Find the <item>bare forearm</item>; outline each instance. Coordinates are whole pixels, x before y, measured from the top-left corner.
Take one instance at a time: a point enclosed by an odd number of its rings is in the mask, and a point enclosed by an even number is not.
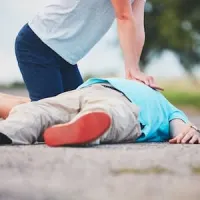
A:
[[[177,136],[186,129],[185,128],[186,124],[181,120],[179,119],[175,119],[171,121],[170,122],[170,134],[171,138],[173,138]]]
[[[142,32],[138,30],[136,33],[137,36],[136,39],[137,37],[136,42],[136,50],[138,61],[139,64],[140,59],[143,49],[145,41],[145,36],[144,31]]]
[[[154,83],[154,78],[150,76],[148,76],[141,72],[139,68],[139,63],[140,57],[144,43],[144,27],[143,20],[144,16],[144,8],[145,0],[140,0],[142,3],[140,6],[139,1],[139,0],[135,0],[133,4],[134,5],[132,5],[130,0],[110,0],[113,6],[118,25],[118,30],[120,42],[121,47],[123,52],[125,63],[125,68],[126,78],[140,81],[149,86],[155,89],[163,89],[158,86]],[[133,14],[133,10],[138,10],[137,13],[139,14]],[[140,29],[140,27],[143,27],[143,29]],[[142,33],[139,31],[143,30]]]
[[[139,63],[144,44],[145,40],[144,19],[144,13],[145,1],[143,0],[135,0],[132,6],[132,15],[129,14],[122,19],[117,18],[118,26],[118,30],[120,42],[124,57],[125,64],[126,68],[134,68],[135,70],[139,70]]]
[[[139,70],[138,66],[138,62],[139,60],[136,48],[136,23],[134,17],[130,17],[126,19],[117,19],[118,26],[118,30],[120,43],[123,53],[124,58],[125,66],[129,68],[134,68],[135,70]]]
[[[136,50],[138,59],[140,59],[144,45],[145,40],[145,36],[144,21],[144,14],[145,0],[135,0],[132,6],[133,15],[135,19],[136,23]],[[138,61],[139,63],[139,60]]]
[[[200,130],[195,126],[190,123],[186,123],[179,119],[175,119],[171,121],[170,122],[170,135],[172,139],[171,139],[168,141],[172,144],[177,144],[181,143],[184,144],[188,143],[193,144],[200,144]]]
[[[138,70],[138,61],[136,49],[136,22],[134,17],[133,14],[130,0],[111,0],[111,2],[115,11],[115,15],[117,20],[118,27],[118,31],[120,43],[122,50],[124,58],[126,70],[127,72],[131,70]]]

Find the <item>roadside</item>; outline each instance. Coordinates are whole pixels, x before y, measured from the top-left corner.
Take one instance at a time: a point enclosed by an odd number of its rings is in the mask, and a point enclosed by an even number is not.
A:
[[[76,200],[82,199],[89,200],[120,200],[124,199],[129,200],[137,199],[144,200],[175,200],[186,200],[190,199],[195,200],[200,200],[199,180],[200,182],[200,148],[196,145],[171,145],[167,143],[148,143],[143,144],[104,145],[87,148],[50,148],[44,145],[12,146],[0,146],[0,153],[1,157],[0,162],[0,175],[1,179],[0,190],[0,199],[7,200],[37,200],[52,199],[67,200],[65,199]],[[16,95],[27,96],[27,91],[19,88],[17,89],[1,89],[0,92]],[[200,126],[200,113],[198,112],[194,115],[195,111],[188,107],[188,111],[192,122]]]
[[[196,85],[186,79],[187,80],[182,79],[184,80],[180,80],[162,81],[163,80],[158,81],[159,85],[161,85],[165,90],[163,93],[166,98],[173,104],[182,110],[188,115],[192,115],[196,116],[200,115],[200,85]],[[0,86],[0,93],[5,93],[15,95],[24,96],[28,96],[28,94],[23,84],[24,83],[18,83],[18,82],[10,85],[4,86]]]

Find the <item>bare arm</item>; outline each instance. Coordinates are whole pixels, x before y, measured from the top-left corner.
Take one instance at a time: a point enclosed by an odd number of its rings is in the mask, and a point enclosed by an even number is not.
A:
[[[153,77],[145,75],[145,74],[140,71],[139,64],[140,57],[144,43],[144,29],[144,0],[135,0],[135,2],[132,7],[130,0],[111,0],[112,4],[114,8],[118,26],[118,31],[120,43],[123,53],[124,57],[125,65],[126,78],[130,79],[134,79],[142,82],[151,87],[155,89],[159,89],[163,89],[156,85],[154,80]]]
[[[138,64],[139,62],[143,48],[145,41],[145,37],[144,20],[144,14],[145,0],[135,0],[133,4],[132,5],[133,16],[134,16],[136,23],[136,51],[138,60]]]
[[[121,47],[123,52],[125,64],[125,68],[131,68],[136,71],[137,71],[139,70],[138,65],[138,61],[136,49],[136,21],[132,11],[131,2],[128,0],[111,0],[112,4],[114,8],[118,26],[118,31],[120,42]]]
[[[191,124],[187,124],[181,120],[179,119],[175,119],[171,121],[170,122],[170,134],[172,139],[168,141],[173,144],[181,143],[184,144],[186,143],[195,144],[197,143],[200,144],[200,130]]]
[[[21,104],[30,102],[30,99],[25,97],[21,97],[0,93],[0,120],[1,118],[5,119],[7,118],[11,110],[16,106]]]

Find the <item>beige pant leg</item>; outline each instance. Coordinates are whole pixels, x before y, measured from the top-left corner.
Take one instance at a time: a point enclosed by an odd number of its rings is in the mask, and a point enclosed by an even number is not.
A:
[[[121,93],[111,89],[104,87],[100,85],[93,85],[92,87],[86,88],[84,92],[81,97],[81,111],[74,119],[74,120],[78,118],[82,115],[88,113],[88,112],[101,111],[105,112],[109,114],[112,120],[112,124],[110,128],[100,139],[100,143],[113,143],[130,142],[134,142],[141,134],[140,124],[138,120],[138,114],[139,110],[137,106],[133,104]]]
[[[45,129],[51,126],[68,122],[75,117],[80,110],[80,96],[83,90],[75,90],[73,91],[64,93],[61,95],[51,98],[44,99],[36,102],[32,102],[20,105],[15,107],[10,113],[9,117],[5,120],[0,122],[0,132],[7,136],[11,139],[13,144],[31,144],[36,142],[42,135]]]

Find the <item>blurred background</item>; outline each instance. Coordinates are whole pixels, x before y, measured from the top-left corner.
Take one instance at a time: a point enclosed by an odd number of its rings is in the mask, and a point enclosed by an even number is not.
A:
[[[165,88],[164,94],[168,99],[186,112],[191,115],[200,115],[200,1],[196,0],[161,0],[147,0],[145,11],[145,19],[146,41],[143,53],[141,59],[141,68],[148,74],[154,76],[161,86]],[[0,40],[0,92],[3,92],[20,95],[27,95],[17,64],[14,52],[14,43],[16,35],[22,26],[39,10],[44,6],[46,0],[7,0],[1,5],[0,10],[1,35]],[[79,66],[84,79],[91,77],[108,77],[113,76],[124,77],[124,71],[123,60],[117,36],[116,23],[114,23],[110,30],[105,36],[84,59],[80,61]]]

